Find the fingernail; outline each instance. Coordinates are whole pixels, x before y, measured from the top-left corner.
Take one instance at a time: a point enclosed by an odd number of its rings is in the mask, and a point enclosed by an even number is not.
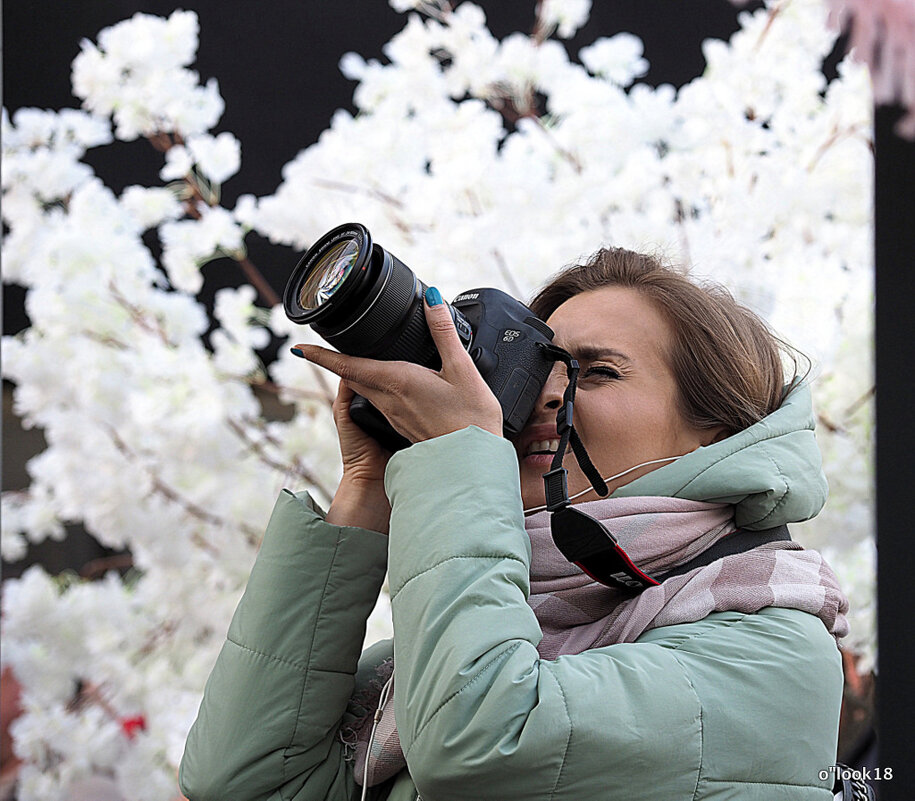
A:
[[[443,300],[440,292],[436,287],[432,286],[433,287],[428,287],[425,293],[425,297],[427,304],[431,307],[441,304]]]
[[[294,348],[290,348],[291,353],[296,356],[300,358],[306,358],[305,353],[301,349],[292,347]]]

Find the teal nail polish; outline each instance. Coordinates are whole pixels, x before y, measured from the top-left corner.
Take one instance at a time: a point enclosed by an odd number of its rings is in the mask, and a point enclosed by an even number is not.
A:
[[[443,301],[441,294],[436,287],[428,287],[425,293],[425,297],[427,304],[431,307],[441,304]]]
[[[297,348],[290,348],[291,353],[296,356],[302,358],[306,358],[304,353],[301,349]]]

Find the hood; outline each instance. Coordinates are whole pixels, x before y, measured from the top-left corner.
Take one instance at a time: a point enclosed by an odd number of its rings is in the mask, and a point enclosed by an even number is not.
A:
[[[660,496],[734,504],[736,526],[758,530],[811,519],[823,508],[828,494],[828,487],[814,433],[815,424],[809,387],[803,382],[790,386],[780,408],[758,423],[726,439],[700,448],[617,489],[611,497],[636,496]]]

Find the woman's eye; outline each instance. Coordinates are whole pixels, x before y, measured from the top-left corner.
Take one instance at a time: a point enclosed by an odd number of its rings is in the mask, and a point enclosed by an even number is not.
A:
[[[596,375],[602,377],[617,379],[621,378],[620,374],[615,368],[600,366],[592,366],[587,369],[586,376]]]

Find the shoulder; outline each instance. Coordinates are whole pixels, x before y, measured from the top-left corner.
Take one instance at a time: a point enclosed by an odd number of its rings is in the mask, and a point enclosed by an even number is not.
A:
[[[559,797],[580,797],[575,777],[594,775],[596,759],[608,778],[619,782],[629,798],[684,798],[739,797],[754,801],[828,799],[825,783],[819,781],[818,773],[834,763],[842,684],[841,665],[835,642],[818,618],[795,610],[767,608],[756,614],[715,613],[696,623],[680,624],[648,631],[638,642],[606,646],[541,664],[541,671],[551,675],[561,691],[562,709],[553,713],[557,721],[567,718],[569,732]],[[613,767],[606,767],[599,754],[613,753]],[[560,737],[558,724],[552,738]]]
[[[831,653],[837,652],[835,640],[816,616],[794,609],[774,607],[765,607],[756,613],[750,614],[734,611],[714,612],[699,621],[657,628],[646,631],[639,639],[639,643],[654,643],[669,648],[683,648],[688,652],[700,652],[722,638],[746,642],[747,647],[752,647],[757,639],[762,638],[774,646],[793,644],[798,636],[809,641],[813,650]]]
[[[669,650],[679,663],[693,673],[706,670],[732,676],[745,683],[752,675],[769,682],[778,677],[792,685],[828,669],[841,674],[841,658],[835,640],[817,616],[793,609],[766,607],[753,614],[734,612],[716,612],[697,622],[662,627],[647,631],[637,640],[641,644],[650,644]]]
[[[753,615],[734,612],[715,613],[698,622],[655,629],[644,634],[638,643],[661,650],[676,661],[696,696],[702,714],[702,765],[700,782],[712,787],[733,782],[804,787],[819,791],[817,773],[834,763],[843,683],[841,660],[835,641],[817,617],[797,610],[768,607]]]

